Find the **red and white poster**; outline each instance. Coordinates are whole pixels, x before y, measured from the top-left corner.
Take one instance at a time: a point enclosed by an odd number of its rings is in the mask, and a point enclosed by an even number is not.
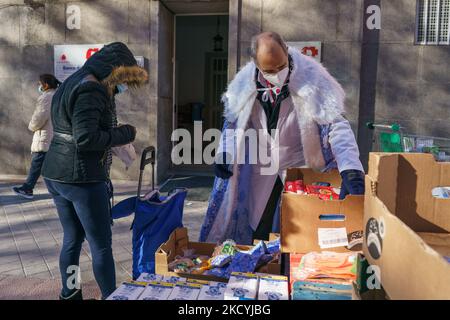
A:
[[[83,66],[87,59],[100,50],[104,45],[102,44],[90,44],[85,45],[54,45],[54,75],[58,80],[63,81]]]
[[[313,41],[309,41],[307,42],[287,42],[287,45],[291,47],[298,48],[302,54],[313,57],[315,59],[320,63],[322,58],[321,54],[322,44],[321,42]]]

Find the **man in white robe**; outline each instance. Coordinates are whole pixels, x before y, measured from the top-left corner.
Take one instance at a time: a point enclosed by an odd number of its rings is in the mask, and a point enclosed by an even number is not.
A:
[[[200,241],[218,242],[230,237],[241,243],[250,243],[254,238],[266,239],[279,218],[276,214],[281,193],[283,189],[283,175],[287,168],[307,166],[323,171],[338,167],[343,179],[341,198],[348,194],[364,194],[364,175],[355,138],[349,123],[344,117],[344,93],[342,88],[320,63],[292,48],[288,48],[278,34],[269,31],[253,38],[252,49],[253,60],[240,71],[229,85],[223,99],[225,107],[225,125],[218,151],[215,171],[217,176],[204,224],[201,231]],[[255,142],[249,142],[237,132],[250,129],[260,130],[263,134],[258,135],[257,147],[268,146],[271,161],[277,165],[275,172],[265,173],[262,168],[267,167],[259,157],[255,163],[240,163],[239,159],[245,158],[244,153],[249,151]]]

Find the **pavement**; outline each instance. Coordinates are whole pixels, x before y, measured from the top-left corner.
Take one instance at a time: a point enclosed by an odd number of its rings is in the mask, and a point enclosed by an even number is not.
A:
[[[44,183],[40,180],[35,188],[33,200],[26,200],[14,195],[10,188],[23,182],[26,177],[16,176],[0,176],[0,299],[57,299],[61,287],[58,262],[63,233],[53,201],[48,193]],[[113,251],[116,267],[117,284],[131,279],[132,261],[131,226],[133,216],[116,220],[112,228],[113,238]],[[95,282],[92,267],[92,258],[88,243],[84,242],[80,259],[80,263],[83,293],[86,298],[100,298],[100,292]],[[207,206],[207,202],[187,200],[185,203],[183,225],[189,229],[189,237],[195,242],[198,238],[200,229]],[[113,181],[115,189],[115,202],[136,194],[137,182],[123,181]]]

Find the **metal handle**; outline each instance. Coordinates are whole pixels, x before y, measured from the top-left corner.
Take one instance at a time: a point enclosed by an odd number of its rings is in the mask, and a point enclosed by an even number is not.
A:
[[[137,197],[140,198],[142,183],[143,173],[146,166],[146,165],[151,164],[152,168],[152,190],[156,189],[155,188],[154,184],[155,176],[154,167],[156,160],[156,150],[154,146],[149,146],[143,150],[141,158],[140,169],[139,182],[138,184]]]
[[[400,131],[402,128],[399,124],[395,123],[391,125],[383,124],[378,124],[371,122],[367,122],[366,125],[368,129],[373,130],[376,128],[384,129],[388,129],[393,131],[396,132]]]

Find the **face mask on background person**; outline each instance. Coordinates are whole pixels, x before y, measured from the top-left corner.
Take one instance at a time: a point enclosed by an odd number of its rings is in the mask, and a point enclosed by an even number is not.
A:
[[[124,92],[128,90],[128,88],[127,84],[119,84],[118,86],[117,84],[117,89],[119,94]]]
[[[273,74],[271,73],[267,73],[263,71],[261,71],[265,79],[275,86],[278,87],[282,87],[284,84],[286,80],[289,73],[289,68],[287,65],[286,67],[277,73]]]
[[[38,89],[39,93],[44,93],[45,91],[42,85],[39,85]]]

